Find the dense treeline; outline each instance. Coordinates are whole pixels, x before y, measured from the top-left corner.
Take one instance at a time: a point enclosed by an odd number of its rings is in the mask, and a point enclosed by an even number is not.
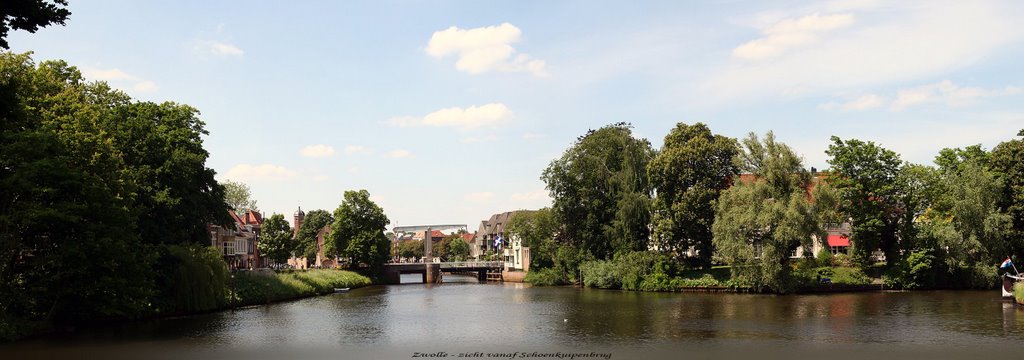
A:
[[[554,201],[552,207],[516,215],[508,230],[531,248],[533,270],[526,280],[540,285],[583,281],[587,286],[644,290],[675,290],[691,286],[734,286],[760,291],[784,292],[818,284],[823,276],[839,284],[862,285],[879,278],[889,285],[905,288],[990,288],[998,282],[997,264],[1006,257],[1018,258],[1024,249],[1024,139],[1009,139],[988,152],[979,145],[941,150],[932,166],[905,162],[894,152],[869,141],[832,137],[827,152],[830,169],[812,173],[790,147],[776,140],[771,131],[761,138],[753,133],[741,141],[712,133],[705,124],[679,124],[667,134],[662,148],[655,151],[647,140],[633,138],[630,125],[618,123],[585,133],[541,174]],[[828,228],[849,223],[850,253],[833,256],[826,241]],[[794,261],[790,256],[801,247],[805,258]],[[818,255],[811,252],[815,240],[824,249]],[[731,276],[721,276],[726,267]]]
[[[197,304],[174,301],[183,292],[194,292],[191,275],[182,275],[182,271],[216,272],[216,266],[208,266],[211,257],[198,247],[209,244],[207,223],[227,223],[223,189],[214,179],[214,171],[204,165],[209,154],[203,148],[204,125],[195,109],[183,104],[138,102],[100,82],[87,82],[77,69],[59,60],[35,64],[28,54],[1,53],[0,62],[0,261],[0,337],[11,336],[33,326],[72,325],[90,321],[128,318],[163,313],[174,313],[207,306],[208,299]],[[223,281],[223,275],[212,274],[209,282]]]

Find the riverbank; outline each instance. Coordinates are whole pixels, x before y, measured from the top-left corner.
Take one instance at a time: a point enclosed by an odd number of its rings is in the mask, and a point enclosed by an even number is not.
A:
[[[272,303],[334,293],[336,288],[348,288],[352,289],[374,284],[370,278],[352,271],[321,269],[314,269],[302,271],[290,270],[279,272],[270,270],[248,271],[235,272],[229,285],[231,288],[227,308]]]
[[[377,282],[368,277],[352,271],[325,269],[275,271],[267,269],[251,271],[237,271],[231,274],[226,281],[213,284],[223,284],[223,288],[203,289],[203,295],[191,288],[183,292],[181,288],[175,294],[175,301],[187,303],[188,307],[178,307],[173,311],[162,311],[155,309],[148,314],[132,319],[110,319],[99,321],[86,322],[76,326],[66,325],[52,325],[41,322],[27,322],[0,324],[16,331],[0,332],[0,342],[21,340],[55,333],[74,332],[81,328],[101,327],[112,324],[125,323],[183,317],[218,312],[242,307],[288,301],[334,293],[336,288],[347,288],[352,289],[372,285]],[[224,294],[213,302],[206,302],[202,298],[211,294]]]

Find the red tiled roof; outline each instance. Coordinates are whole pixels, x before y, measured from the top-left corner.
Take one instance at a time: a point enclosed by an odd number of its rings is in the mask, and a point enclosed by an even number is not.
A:
[[[462,240],[466,242],[467,243],[471,243],[474,239],[475,235],[473,234],[466,233],[461,235],[462,236]]]
[[[849,239],[846,235],[833,234],[829,234],[827,238],[827,242],[830,247],[840,246],[849,247]]]
[[[432,230],[431,233],[431,237],[434,238],[441,237],[441,238],[445,237],[445,234],[442,232],[438,230]]]

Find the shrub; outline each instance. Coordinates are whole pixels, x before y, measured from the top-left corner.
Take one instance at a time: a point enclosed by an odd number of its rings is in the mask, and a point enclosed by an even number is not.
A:
[[[524,280],[527,283],[539,286],[552,286],[568,284],[568,281],[563,272],[555,268],[546,268],[528,272]]]
[[[698,278],[675,277],[671,281],[671,285],[673,289],[678,290],[683,288],[700,287],[714,287],[725,286],[728,284],[721,281],[711,274],[704,274]]]
[[[583,282],[585,286],[608,289],[617,289],[621,287],[621,280],[616,262],[597,260],[585,262],[579,266],[583,276]]]
[[[845,254],[837,254],[833,256],[832,265],[838,267],[857,267],[858,264],[856,262],[853,258]]]
[[[1014,298],[1018,304],[1024,304],[1024,283],[1020,282],[1018,282],[1014,284],[1013,289]]]
[[[822,248],[816,256],[816,261],[818,266],[823,267],[829,267],[833,265],[833,261],[834,257],[830,249],[828,248]]]

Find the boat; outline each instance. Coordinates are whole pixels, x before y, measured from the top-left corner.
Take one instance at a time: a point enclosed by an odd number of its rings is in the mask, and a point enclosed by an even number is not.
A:
[[[1014,291],[1013,286],[1018,282],[1024,281],[1024,276],[1019,275],[1012,275],[1008,273],[1003,273],[1003,279],[1001,289],[1003,299],[1014,299]]]
[[[351,289],[349,288],[334,288],[334,292],[337,293],[345,293],[349,291]]]

